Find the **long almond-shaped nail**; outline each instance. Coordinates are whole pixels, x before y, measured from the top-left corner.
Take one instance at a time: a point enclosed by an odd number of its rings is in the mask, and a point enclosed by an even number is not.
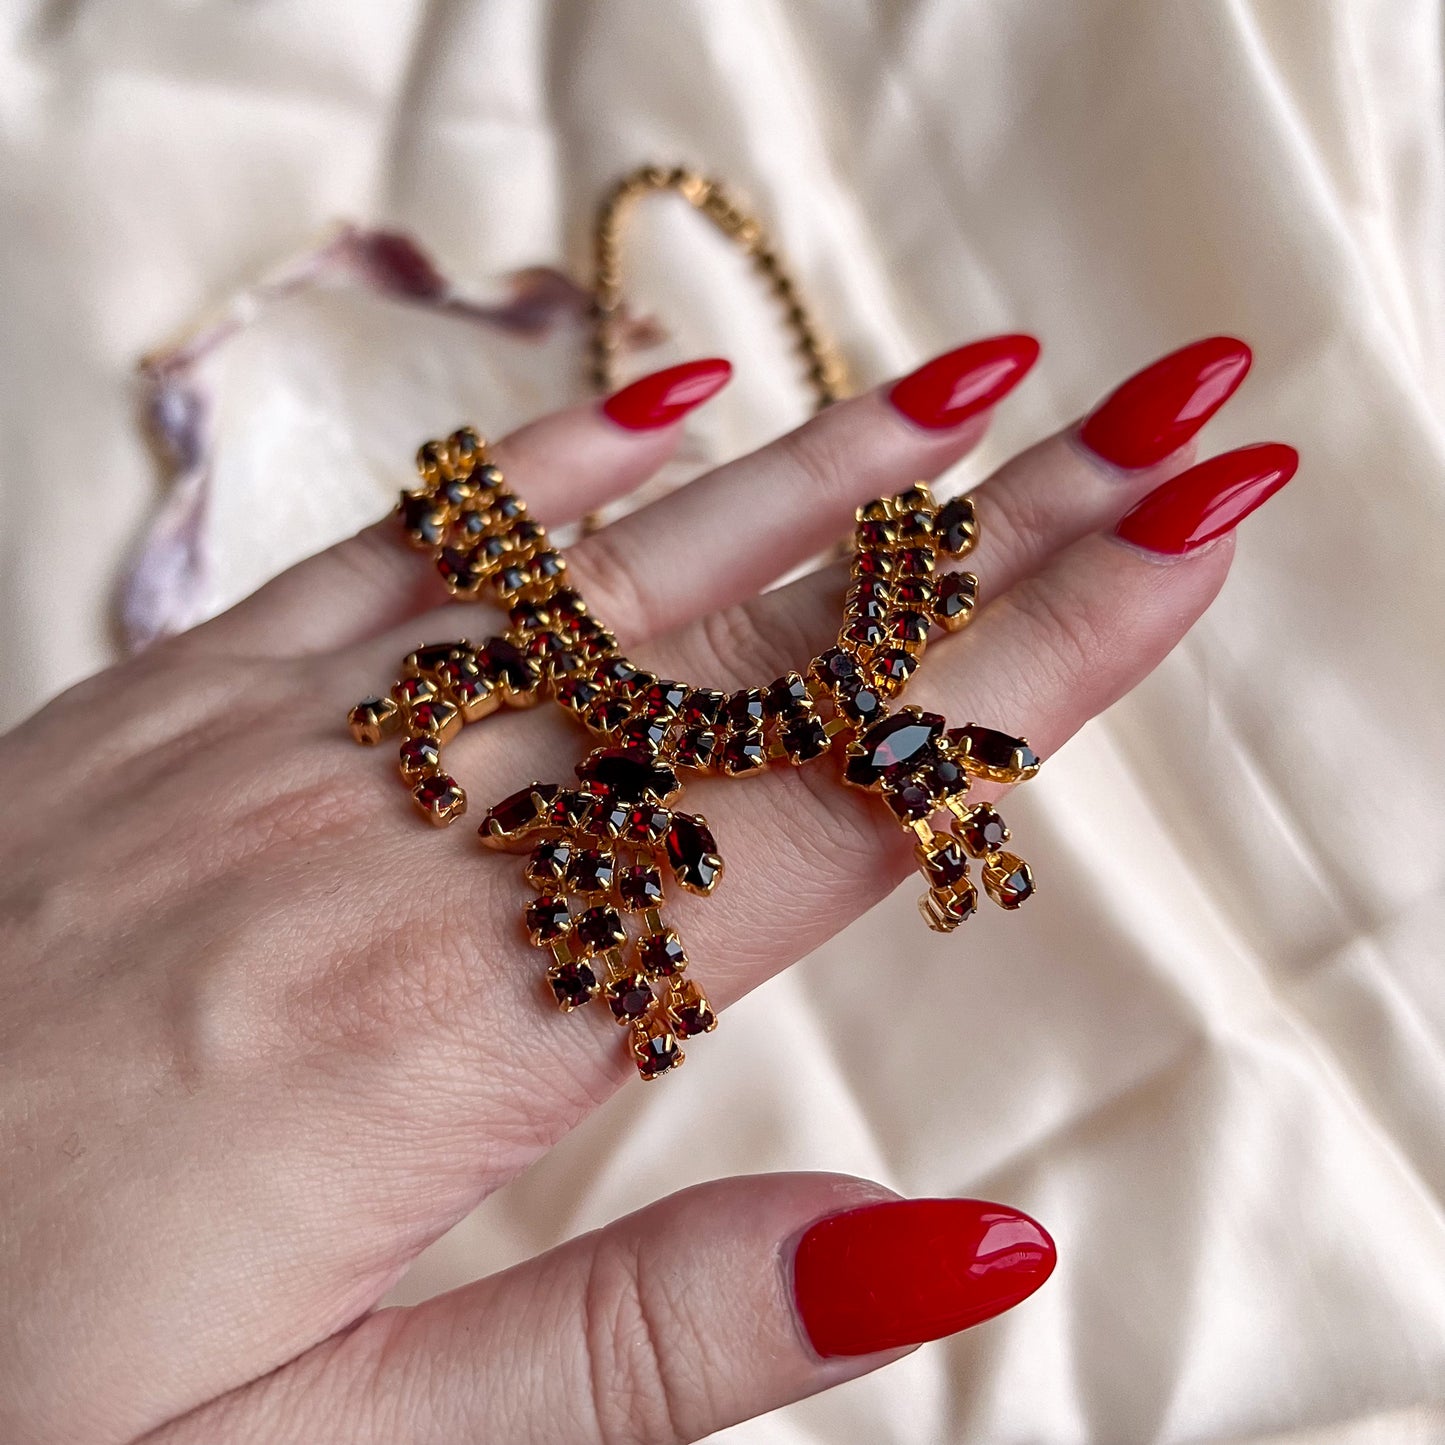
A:
[[[801,1325],[817,1353],[826,1357],[864,1355],[938,1339],[989,1319],[1027,1298],[1050,1276],[1056,1257],[1053,1242],[1037,1222],[1006,1206],[972,1200],[926,1199],[883,1202],[833,1215],[811,1226],[799,1240],[793,1264],[794,1297]]]
[[[895,408],[913,423],[930,431],[952,428],[995,405],[1021,381],[1039,357],[1040,345],[1032,336],[1017,334],[984,339],[934,358],[893,385],[888,397]]]
[[[1157,464],[1189,441],[1227,401],[1246,376],[1253,358],[1249,346],[1233,337],[1221,336],[1203,339],[1161,358],[1125,381],[1081,424],[1079,436],[1083,444],[1105,460],[1128,470]]]
[[[1116,535],[1138,547],[1164,555],[1187,555],[1231,530],[1289,481],[1298,468],[1298,453],[1286,444],[1266,443],[1235,450],[1204,461],[1157,487],[1124,516],[1116,528]]]
[[[673,424],[721,390],[731,378],[732,366],[726,359],[709,358],[684,363],[644,376],[617,391],[602,403],[602,411],[616,424],[628,430],[654,430]]]

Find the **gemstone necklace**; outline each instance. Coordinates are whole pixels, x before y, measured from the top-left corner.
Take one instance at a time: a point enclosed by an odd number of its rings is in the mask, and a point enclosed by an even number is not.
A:
[[[511,490],[475,431],[465,428],[418,451],[419,486],[403,492],[397,512],[408,541],[431,556],[450,595],[490,602],[508,615],[507,631],[478,644],[462,640],[424,645],[409,655],[388,694],[363,700],[348,715],[352,737],[365,745],[400,736],[399,773],[426,819],[444,827],[466,810],[466,793],[442,766],[442,748],[462,727],[499,709],[552,701],[590,733],[593,744],[566,783],[535,781],[489,809],[479,831],[487,847],[528,854],[524,877],[535,893],[522,912],[527,939],[547,954],[547,993],[568,1013],[600,999],[626,1032],[630,1053],[643,1079],[653,1079],[683,1063],[681,1041],[715,1029],[717,1021],[678,933],[663,919],[667,886],[706,896],[722,881],[724,865],[705,817],[680,808],[685,774],[745,777],[778,766],[841,763],[843,783],[877,794],[909,835],[927,887],[918,904],[931,929],[951,933],[977,906],[969,861],[978,860],[985,891],[1001,907],[1015,909],[1034,892],[1029,865],[1003,848],[1010,834],[993,805],[966,797],[975,778],[1009,785],[1033,776],[1041,763],[1025,741],[973,724],[952,729],[938,714],[890,705],[916,670],[935,628],[952,633],[967,624],[977,605],[978,578],[941,565],[969,554],[978,539],[978,519],[969,497],[938,503],[922,483],[858,508],[841,629],[834,646],[767,685],[726,692],[657,676],[635,666],[568,580],[566,560]],[[846,381],[757,220],[740,209],[717,183],[688,170],[645,167],[621,180],[601,207],[597,224],[593,380],[600,391],[612,391],[621,315],[620,238],[626,210],[648,192],[674,191],[715,222],[749,254],[784,305],[821,409],[844,394]]]

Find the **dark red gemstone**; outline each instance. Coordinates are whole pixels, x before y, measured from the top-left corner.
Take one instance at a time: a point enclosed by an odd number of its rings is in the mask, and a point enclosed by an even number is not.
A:
[[[918,778],[906,776],[885,784],[884,797],[888,806],[899,819],[906,822],[924,818],[936,810],[937,804],[933,793]]]
[[[608,693],[597,698],[587,709],[584,720],[589,728],[606,733],[615,732],[631,714],[631,702],[626,698]]]
[[[528,564],[529,579],[530,583],[544,583],[552,580],[561,575],[566,569],[565,559],[555,549],[545,549],[535,553]]]
[[[506,539],[498,535],[489,535],[476,542],[471,550],[473,555],[480,563],[485,564],[484,569],[494,566],[511,550]]]
[[[436,495],[439,500],[449,506],[458,507],[474,498],[477,493],[477,489],[468,478],[457,477],[444,480],[436,487]]]
[[[396,701],[404,706],[414,705],[436,696],[438,689],[437,683],[429,679],[418,677],[409,677],[401,680],[393,685],[392,694]]]
[[[720,720],[727,698],[720,690],[705,689],[695,689],[688,693],[683,706],[683,717],[685,722],[692,726],[712,727]]]
[[[403,777],[413,782],[426,774],[438,769],[440,762],[440,748],[435,738],[425,737],[408,738],[400,747],[400,766]]]
[[[547,807],[546,820],[549,826],[577,831],[587,819],[596,800],[590,795],[579,790],[560,789],[551,799]]]
[[[544,661],[563,649],[564,643],[558,634],[549,630],[541,629],[532,631],[527,637],[523,651],[528,658]]]
[[[499,468],[490,463],[481,463],[471,468],[470,479],[479,490],[494,491],[502,484],[502,474]]]
[[[924,577],[931,575],[936,567],[936,557],[932,551],[924,548],[910,548],[894,554],[897,562],[896,573],[901,576]]]
[[[628,842],[651,846],[660,843],[665,836],[670,818],[667,809],[645,804],[629,808],[620,836]]]
[[[851,592],[845,602],[845,609],[848,617],[856,622],[866,622],[881,623],[887,618],[889,610],[889,603],[887,599],[877,597],[871,594],[859,595]]]
[[[689,728],[680,734],[673,745],[672,754],[674,762],[681,767],[704,769],[710,766],[717,751],[719,741],[717,732],[703,728]]]
[[[834,646],[818,656],[810,666],[810,673],[831,688],[856,682],[860,675],[859,665],[851,654]]]
[[[639,940],[638,948],[639,958],[645,970],[654,977],[671,977],[679,973],[686,967],[687,959],[682,945],[676,933],[669,929],[662,932],[646,935]]]
[[[951,730],[948,735],[950,740],[967,749],[967,755],[985,768],[1001,772],[1012,772],[1015,767],[1015,754],[1019,752],[1018,769],[1025,771],[1037,767],[1040,761],[1034,751],[1019,739],[982,726],[969,725],[962,728]]]
[[[444,812],[461,800],[462,794],[458,784],[450,776],[440,773],[435,773],[423,779],[414,790],[414,796],[419,804],[431,811]]]
[[[565,839],[554,839],[542,842],[534,849],[528,861],[525,872],[526,880],[535,886],[548,886],[564,881],[574,851],[571,843]]]
[[[524,922],[529,935],[535,943],[550,942],[564,936],[570,927],[571,916],[565,899],[553,896],[543,896],[528,904],[524,912]]]
[[[1008,840],[1009,834],[1003,819],[991,805],[984,803],[972,807],[958,825],[958,831],[969,851],[977,856],[983,856],[1000,848]]]
[[[933,527],[934,536],[942,550],[951,555],[961,555],[969,549],[978,533],[974,504],[969,497],[958,497],[944,504],[937,514]]]
[[[887,627],[888,636],[897,641],[905,643],[921,643],[927,639],[930,626],[929,618],[919,613],[905,610],[893,617]]]
[[[940,756],[929,760],[918,769],[918,777],[941,799],[966,790],[968,781],[966,772],[950,758]]]
[[[509,837],[546,821],[548,805],[559,791],[557,784],[534,782],[512,794],[491,807],[484,824],[484,831],[497,831]]]
[[[721,861],[717,854],[714,838],[703,817],[684,813],[675,813],[665,839],[668,864],[685,887],[698,892],[708,892],[715,886],[721,871]]]
[[[895,688],[905,683],[918,666],[918,657],[900,648],[890,648],[879,654],[872,660],[872,666],[878,681],[892,685]]]
[[[480,680],[480,672],[475,658],[471,654],[446,660],[435,669],[435,678],[443,687],[454,690],[468,681]]]
[[[732,776],[741,775],[758,770],[766,766],[767,758],[765,738],[760,729],[734,733],[727,737],[721,750],[721,764],[725,772]]]
[[[650,717],[670,717],[679,710],[688,694],[686,685],[668,680],[660,680],[650,685],[643,693],[641,699],[642,710]]]
[[[630,805],[620,800],[598,798],[589,812],[587,822],[588,831],[603,838],[619,838],[626,827],[631,810]]]
[[[407,715],[408,725],[418,731],[439,734],[458,717],[458,710],[454,704],[442,699],[436,698],[422,701],[409,708]]]
[[[626,933],[619,915],[613,908],[606,906],[594,906],[577,915],[573,920],[572,935],[580,946],[590,953],[601,952],[620,946],[626,941]]]
[[[639,1019],[646,1015],[655,1000],[652,989],[646,977],[641,974],[633,974],[612,980],[606,987],[607,1000],[613,1014],[619,1021],[628,1022]]]
[[[605,793],[627,802],[652,801],[664,804],[679,791],[681,785],[673,769],[640,752],[617,748],[599,748],[592,753],[575,768],[578,778],[593,792]]]
[[[655,680],[649,675],[643,673],[624,658],[612,657],[601,663],[597,668],[595,674],[598,681],[634,693],[643,689]]]
[[[1034,888],[1033,879],[1026,865],[1021,864],[1001,880],[994,881],[990,894],[1002,907],[1010,909],[1018,907],[1032,895]]]
[[[946,837],[937,840],[924,857],[924,869],[932,886],[944,890],[951,890],[967,876],[968,869],[967,858],[955,840]]]
[[[906,771],[931,750],[933,742],[942,730],[944,719],[935,714],[906,711],[885,718],[868,729],[856,745],[856,750],[846,764],[845,775],[848,782],[866,787]]]
[[[856,683],[838,689],[836,696],[837,706],[843,715],[858,724],[868,725],[881,716],[884,708],[882,697],[876,689]]]
[[[444,548],[437,562],[437,570],[448,587],[458,591],[474,590],[481,582],[484,569],[482,561],[472,549]]]
[[[706,999],[695,985],[685,982],[682,986],[682,997],[674,1000],[669,1011],[678,1033],[684,1039],[698,1036],[711,1030],[716,1025],[716,1015]]]
[[[526,564],[514,563],[502,569],[497,575],[497,586],[505,596],[513,595],[530,585],[532,577]]]
[[[681,1063],[684,1056],[674,1035],[666,1030],[650,1033],[643,1039],[634,1041],[634,1054],[641,1076],[645,1079],[653,1079]]]
[[[798,672],[788,672],[769,685],[764,694],[764,705],[766,714],[771,717],[780,718],[795,717],[811,708],[811,700],[805,681]]]
[[[859,522],[886,519],[890,514],[890,505],[887,498],[877,498],[869,501],[858,508],[856,515]]]
[[[448,513],[429,493],[417,495],[403,492],[400,509],[403,527],[413,541],[426,546],[439,546],[447,529]]]
[[[893,602],[898,606],[926,614],[930,612],[934,602],[935,586],[933,579],[924,577],[907,577],[899,580],[893,592]]]
[[[457,660],[475,661],[473,652],[468,644],[462,641],[426,644],[409,655],[404,662],[405,671],[427,675],[435,673],[445,665]]]
[[[568,886],[577,893],[591,895],[606,893],[611,889],[615,872],[613,860],[610,854],[591,848],[582,848],[573,853],[567,866],[566,879]]]
[[[665,740],[672,725],[672,718],[668,716],[655,717],[644,715],[634,715],[625,721],[615,734],[616,740],[623,748],[648,753],[655,753]]]
[[[864,552],[855,557],[853,567],[856,574],[863,577],[874,576],[888,577],[892,575],[896,569],[894,554],[875,552]]]
[[[617,880],[618,897],[624,908],[634,912],[660,906],[663,901],[663,883],[659,871],[651,864],[638,864],[623,870]]]
[[[735,731],[742,732],[758,727],[764,718],[764,702],[761,690],[754,688],[740,690],[729,695],[725,707],[725,713],[728,724]]]
[[[879,646],[884,641],[884,629],[879,621],[868,618],[858,618],[847,625],[842,634],[844,640],[854,646],[870,649]]]
[[[892,520],[880,519],[860,522],[856,529],[856,544],[858,548],[866,550],[884,550],[894,545],[898,538],[898,529]]]
[[[418,465],[424,473],[433,474],[442,466],[445,459],[445,443],[439,440],[428,440],[419,449],[417,459]]]
[[[559,1004],[567,1010],[583,1006],[596,996],[599,990],[599,983],[594,971],[585,960],[567,964],[554,966],[548,973],[548,981]]]
[[[557,684],[554,695],[557,701],[563,706],[574,712],[586,711],[600,697],[600,690],[597,685],[582,677],[573,675],[566,678]]]
[[[513,546],[520,550],[527,550],[545,540],[545,532],[542,526],[533,519],[524,517],[516,521],[509,530],[508,536]]]
[[[966,572],[950,572],[936,581],[932,613],[941,621],[953,621],[972,611],[976,605],[978,581],[974,574]]]
[[[486,642],[477,655],[482,674],[514,694],[528,694],[540,685],[541,669],[535,660],[527,657],[518,646],[505,638],[495,637]]]
[[[504,494],[496,497],[491,508],[493,517],[500,523],[508,522],[523,514],[525,509],[519,498],[509,494]]]
[[[814,714],[790,720],[781,730],[781,740],[789,757],[793,762],[800,763],[814,759],[827,751],[830,745],[830,739],[821,721]]]

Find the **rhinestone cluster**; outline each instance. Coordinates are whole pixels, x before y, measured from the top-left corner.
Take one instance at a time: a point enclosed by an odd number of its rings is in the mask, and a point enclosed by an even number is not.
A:
[[[368,745],[399,735],[399,771],[427,820],[444,827],[466,810],[465,790],[443,768],[442,747],[460,728],[499,709],[553,700],[597,739],[567,784],[535,781],[489,809],[479,831],[486,847],[528,854],[524,877],[535,893],[522,915],[529,942],[552,955],[546,979],[555,1004],[567,1012],[599,999],[627,1031],[631,1055],[643,1079],[655,1078],[683,1062],[682,1040],[713,1030],[717,1019],[663,910],[668,883],[704,897],[720,883],[724,866],[705,818],[678,808],[685,772],[739,776],[841,753],[844,783],[879,794],[910,837],[928,889],[919,905],[931,928],[949,933],[977,907],[969,863],[978,860],[986,893],[1003,908],[1017,908],[1034,890],[1029,866],[1004,848],[1010,833],[991,803],[966,801],[973,779],[1012,784],[1032,776],[1041,764],[1025,741],[975,725],[949,729],[944,718],[912,707],[888,708],[918,665],[934,628],[953,632],[968,623],[977,602],[977,579],[969,572],[940,570],[940,561],[966,556],[978,539],[977,517],[968,497],[938,505],[923,484],[858,509],[850,585],[837,644],[766,686],[726,692],[663,678],[634,666],[567,580],[566,560],[512,492],[475,431],[464,429],[420,448],[420,486],[402,493],[398,516],[411,543],[429,553],[451,594],[492,603],[507,614],[508,630],[479,644],[463,640],[423,645],[408,656],[390,693],[358,702],[347,718],[354,740]]]

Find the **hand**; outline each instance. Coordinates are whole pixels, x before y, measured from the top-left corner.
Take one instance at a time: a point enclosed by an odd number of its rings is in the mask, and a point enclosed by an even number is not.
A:
[[[301,565],[223,617],[73,689],[0,743],[0,958],[0,1438],[13,1442],[688,1441],[892,1360],[903,1349],[1016,1304],[1053,1265],[1047,1235],[1002,1205],[898,1203],[866,1181],[810,1174],[731,1179],[684,1192],[512,1270],[410,1310],[372,1310],[420,1249],[537,1157],[632,1075],[610,1019],[551,1012],[517,922],[523,892],[516,860],[478,852],[466,826],[441,835],[421,826],[386,760],[352,749],[339,723],[351,701],[384,685],[416,641],[494,631],[468,607],[438,604],[435,576],[385,523]],[[932,649],[908,699],[1029,737],[1045,754],[1148,674],[1209,603],[1231,563],[1230,528],[1294,469],[1287,447],[1249,448],[1187,470],[1189,439],[1242,379],[1248,351],[1222,340],[1187,349],[1129,383],[1084,425],[1028,450],[979,489],[984,608],[965,633]],[[943,357],[899,384],[836,406],[797,432],[592,535],[569,553],[578,586],[632,654],[665,674],[723,687],[765,682],[825,646],[837,629],[842,577],[832,566],[765,594],[761,589],[847,532],[855,505],[941,471],[966,451],[1034,356],[1027,338],[1002,338]],[[710,820],[730,870],[715,898],[671,904],[713,1002],[722,1006],[811,950],[886,893],[912,865],[901,834],[878,801],[840,787],[827,761],[739,781],[698,781],[687,796]],[[545,523],[565,522],[641,483],[675,446],[681,412],[726,378],[717,366],[646,379],[610,402],[542,419],[497,446],[510,483]],[[584,742],[556,708],[546,707],[469,727],[448,753],[472,797],[485,805],[533,778],[568,777]]]

